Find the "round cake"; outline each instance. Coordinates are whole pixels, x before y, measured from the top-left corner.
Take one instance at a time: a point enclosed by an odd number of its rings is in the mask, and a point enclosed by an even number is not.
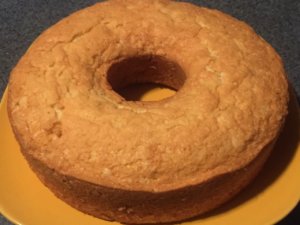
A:
[[[288,95],[288,86],[282,62],[275,50],[243,22],[215,10],[199,7],[188,3],[165,0],[109,0],[79,11],[62,20],[41,34],[28,50],[13,70],[10,76],[8,98],[8,111],[11,124],[22,151],[30,166],[44,184],[59,198],[81,211],[99,218],[127,223],[160,223],[180,221],[206,212],[229,200],[248,184],[259,171],[269,155],[283,124],[287,113]],[[148,102],[127,100],[119,94],[119,90],[129,85],[141,83],[155,83],[167,86],[177,91],[174,96],[158,101]]]

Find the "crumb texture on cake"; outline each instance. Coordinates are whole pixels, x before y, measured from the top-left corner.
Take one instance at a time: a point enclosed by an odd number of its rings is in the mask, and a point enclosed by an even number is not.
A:
[[[282,62],[275,50],[246,24],[219,11],[195,6],[189,3],[161,0],[109,0],[79,11],[62,20],[41,34],[28,50],[11,73],[8,97],[8,111],[13,130],[24,154],[28,159],[35,160],[63,176],[67,176],[95,185],[123,190],[162,193],[204,183],[220,176],[233,173],[250,165],[277,137],[287,112],[288,86]],[[184,73],[183,80],[178,81],[169,73],[163,82],[176,85],[182,84],[175,96],[165,100],[151,103],[127,101],[113,91],[107,76],[109,69],[122,61],[136,57],[158,57],[177,64]],[[153,65],[153,73],[158,69]]]

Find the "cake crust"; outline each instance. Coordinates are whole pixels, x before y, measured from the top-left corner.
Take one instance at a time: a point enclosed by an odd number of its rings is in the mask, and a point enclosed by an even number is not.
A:
[[[176,221],[188,218],[216,207],[234,195],[252,180],[267,158],[284,122],[287,112],[288,86],[282,62],[275,50],[243,22],[216,10],[198,7],[188,3],[165,0],[109,0],[79,11],[62,20],[41,34],[14,68],[10,76],[8,98],[8,114],[16,137],[29,164],[45,184],[60,198],[82,211],[101,218],[130,223],[151,223]],[[157,56],[176,62],[186,74],[184,84],[172,98],[150,103],[127,101],[113,91],[106,77],[111,66],[131,57]],[[177,83],[170,78],[169,83]]]

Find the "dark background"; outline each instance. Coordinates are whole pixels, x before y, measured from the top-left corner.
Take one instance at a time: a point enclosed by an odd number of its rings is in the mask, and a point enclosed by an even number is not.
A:
[[[191,2],[204,6],[218,9],[244,21],[251,25],[255,30],[277,50],[283,59],[288,76],[290,82],[296,91],[299,103],[300,97],[300,0],[206,0],[188,0]],[[0,0],[0,98],[7,84],[9,73],[14,66],[35,38],[44,30],[72,12],[97,2],[97,0]],[[278,223],[278,225],[295,225],[300,224],[300,203],[285,219]],[[12,224],[0,215],[0,225],[9,225]],[[275,202],[269,204],[277,204]]]

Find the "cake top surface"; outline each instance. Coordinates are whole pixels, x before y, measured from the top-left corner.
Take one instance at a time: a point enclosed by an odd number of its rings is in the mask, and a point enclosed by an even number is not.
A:
[[[246,24],[216,10],[198,7],[188,3],[165,0],[147,0],[143,1],[127,0],[110,0],[95,5],[72,14],[47,30],[34,42],[12,72],[9,84],[8,111],[13,129],[23,151],[61,173],[104,186],[147,191],[164,191],[200,183],[213,177],[245,167],[269,144],[277,137],[287,112],[288,87],[283,66],[280,58],[271,46],[260,37]],[[110,83],[107,76],[112,66],[133,58],[154,62],[149,64],[153,70],[163,69],[168,78],[151,77],[158,82],[164,82],[179,89],[175,96],[165,100],[151,103],[125,101],[112,90],[113,81],[118,85],[135,80],[143,81],[144,77],[136,78],[138,72],[142,72],[138,64],[127,68],[135,76],[127,80],[115,78]],[[171,72],[176,66],[164,69],[174,61],[184,72],[184,81],[172,76]],[[162,58],[164,65],[159,64]]]

